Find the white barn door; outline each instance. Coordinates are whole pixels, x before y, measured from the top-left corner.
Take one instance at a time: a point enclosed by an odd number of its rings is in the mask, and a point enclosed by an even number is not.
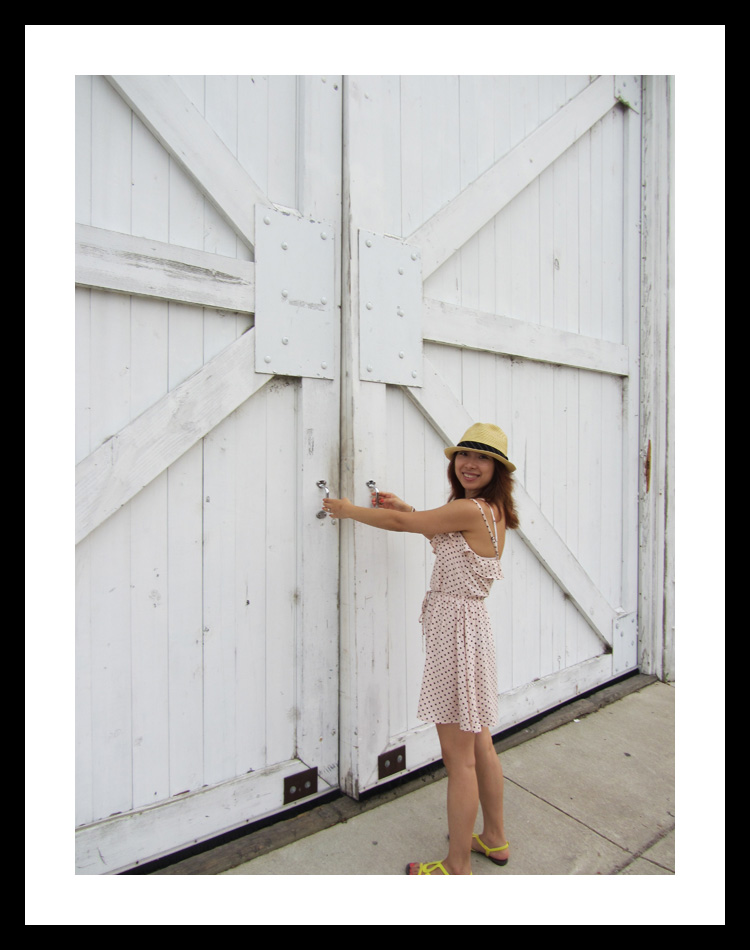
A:
[[[336,77],[93,77],[77,79],[77,298],[77,684],[77,873],[114,873],[220,834],[338,786],[338,529],[329,519],[317,519],[324,482],[337,492],[339,448],[339,268],[341,183],[341,80]],[[299,266],[300,258],[314,261],[314,273]]]
[[[443,450],[476,421],[496,422],[508,432],[510,457],[514,461],[521,529],[509,535],[504,555],[506,580],[496,584],[489,601],[497,645],[502,730],[637,666],[638,335],[640,164],[639,82],[632,77],[345,77],[345,192],[344,359],[355,369],[344,385],[344,493],[359,503],[369,503],[368,480],[422,509],[444,504],[448,491]],[[353,795],[440,757],[435,730],[415,718],[422,667],[420,604],[434,561],[426,541],[415,535],[391,535],[346,522],[342,548],[342,772],[344,788]]]

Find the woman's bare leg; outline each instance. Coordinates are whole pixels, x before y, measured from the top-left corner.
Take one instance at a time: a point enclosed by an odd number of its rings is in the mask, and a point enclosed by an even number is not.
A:
[[[478,792],[483,814],[483,829],[480,836],[485,845],[490,848],[501,847],[506,844],[503,808],[503,790],[504,778],[500,760],[494,748],[489,730],[485,728],[475,738],[475,751]],[[497,857],[505,858],[510,854],[508,849]],[[475,841],[472,846],[474,850],[481,851],[480,846]]]
[[[478,810],[479,798],[475,754],[475,733],[460,731],[458,724],[437,724],[443,760],[448,774],[447,805],[449,836],[449,853],[443,863],[449,874],[471,874],[471,841]]]

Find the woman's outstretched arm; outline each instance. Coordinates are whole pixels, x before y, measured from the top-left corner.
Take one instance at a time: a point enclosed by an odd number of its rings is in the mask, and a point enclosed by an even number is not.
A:
[[[342,499],[326,498],[323,503],[324,509],[337,519],[350,519],[360,523],[384,530],[422,534],[429,538],[438,534],[470,530],[481,516],[475,504],[468,499],[459,499],[439,508],[420,512],[368,508],[354,505],[346,498]]]

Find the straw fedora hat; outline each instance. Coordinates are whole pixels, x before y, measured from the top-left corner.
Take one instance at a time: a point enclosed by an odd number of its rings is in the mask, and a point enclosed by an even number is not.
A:
[[[458,445],[449,447],[444,450],[446,457],[450,459],[455,453],[464,450],[473,451],[490,456],[502,463],[510,472],[515,471],[516,466],[509,461],[507,454],[507,437],[503,430],[493,424],[476,423],[467,430]]]

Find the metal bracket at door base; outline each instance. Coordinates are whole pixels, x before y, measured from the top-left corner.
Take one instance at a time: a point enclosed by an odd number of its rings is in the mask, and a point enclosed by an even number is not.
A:
[[[317,792],[318,788],[318,769],[315,767],[287,777],[284,780],[284,797],[283,802],[285,805],[306,797]]]
[[[618,617],[613,624],[612,651],[613,655],[613,673],[617,674],[626,672],[638,666],[638,640],[637,615],[635,612]]]
[[[381,754],[378,758],[378,778],[381,779],[404,770],[406,766],[405,745]]]

